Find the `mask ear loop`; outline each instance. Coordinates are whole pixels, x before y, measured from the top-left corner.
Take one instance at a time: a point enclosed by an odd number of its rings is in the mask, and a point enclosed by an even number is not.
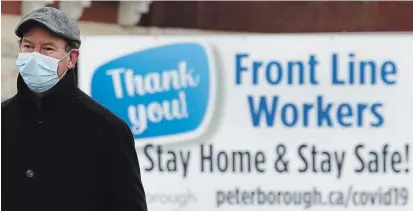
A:
[[[60,62],[61,61],[73,51],[73,49],[71,50],[63,57],[58,61]]]
[[[59,63],[61,61],[68,55],[73,51],[73,49],[69,51],[64,57],[59,60]],[[65,76],[68,70],[66,70],[63,75],[59,78],[59,80]]]

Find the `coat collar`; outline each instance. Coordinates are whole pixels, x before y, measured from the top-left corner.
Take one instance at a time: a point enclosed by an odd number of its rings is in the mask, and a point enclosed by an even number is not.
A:
[[[17,84],[17,94],[18,98],[24,101],[25,106],[34,106],[40,109],[50,110],[59,110],[70,105],[70,103],[74,96],[77,89],[77,85],[75,75],[73,70],[68,70],[64,77],[52,88],[45,93],[43,97],[39,97],[32,92],[26,84],[20,74],[18,75]],[[36,102],[39,102],[37,107]]]

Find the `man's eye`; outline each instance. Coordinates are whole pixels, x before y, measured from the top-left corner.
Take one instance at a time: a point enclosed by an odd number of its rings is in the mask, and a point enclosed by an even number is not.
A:
[[[44,47],[44,50],[49,51],[51,51],[55,49],[46,47],[45,49]]]
[[[25,45],[22,47],[30,49],[31,48],[33,47],[29,45]]]

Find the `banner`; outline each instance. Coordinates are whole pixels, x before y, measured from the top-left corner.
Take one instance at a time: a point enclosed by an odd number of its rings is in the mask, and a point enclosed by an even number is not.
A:
[[[135,139],[149,210],[164,211],[202,211],[225,210],[229,211],[288,210],[413,210],[413,188],[411,144],[413,140],[413,39],[412,34],[364,35],[309,34],[305,35],[279,35],[139,36],[92,36],[83,38],[79,63],[79,87],[128,123]]]

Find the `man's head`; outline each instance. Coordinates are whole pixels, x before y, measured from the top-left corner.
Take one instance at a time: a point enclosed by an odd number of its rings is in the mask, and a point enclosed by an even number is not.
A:
[[[35,92],[44,92],[56,85],[60,78],[70,69],[74,68],[79,55],[79,48],[81,43],[80,36],[80,32],[76,22],[60,10],[50,7],[46,7],[37,9],[22,17],[16,28],[15,33],[20,39],[19,44],[19,57],[16,62],[16,66],[18,67],[23,78],[27,85]]]
[[[55,58],[61,60],[58,65],[57,74],[59,78],[68,70],[74,68],[77,61],[79,54],[79,50],[75,47],[78,47],[72,41],[62,38],[52,32],[43,25],[36,23],[34,23],[23,35],[19,41],[19,51],[28,53],[33,52],[37,52],[43,55]]]

